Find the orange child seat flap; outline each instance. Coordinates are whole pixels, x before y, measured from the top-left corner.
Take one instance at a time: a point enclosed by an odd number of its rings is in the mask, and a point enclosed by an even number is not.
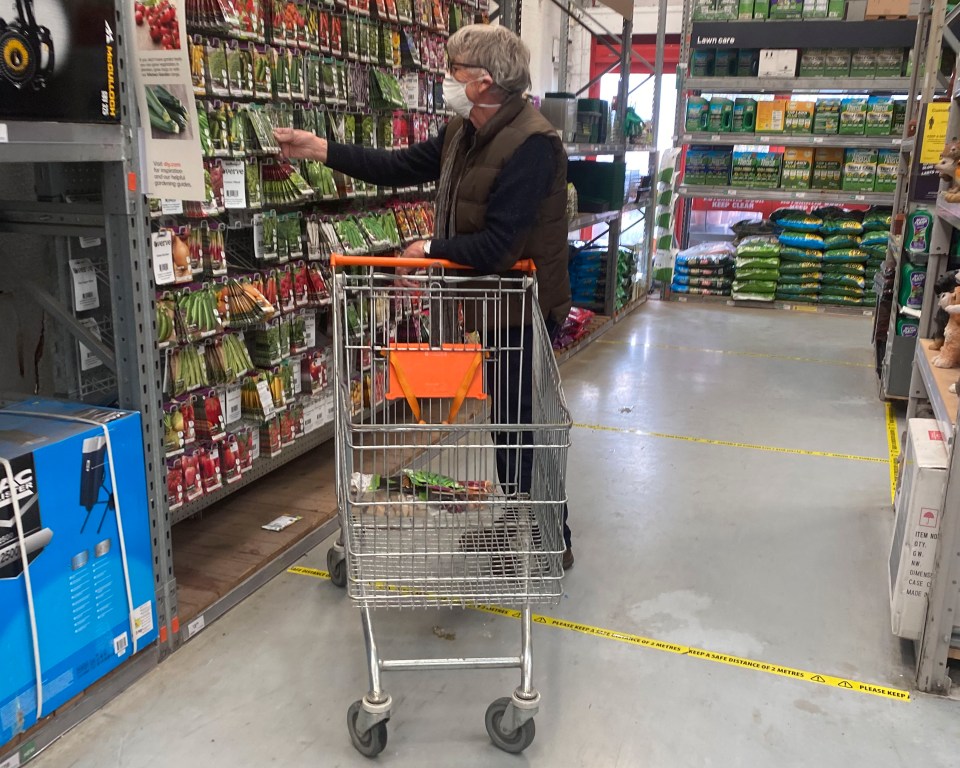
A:
[[[483,389],[482,363],[485,355],[480,344],[456,344],[450,343],[434,349],[427,344],[406,344],[383,351],[389,362],[389,377],[386,396],[389,400],[406,399],[418,422],[423,423],[419,402],[420,398],[435,399],[452,398],[450,412],[444,423],[450,424],[454,421],[465,399],[485,400],[487,396]]]

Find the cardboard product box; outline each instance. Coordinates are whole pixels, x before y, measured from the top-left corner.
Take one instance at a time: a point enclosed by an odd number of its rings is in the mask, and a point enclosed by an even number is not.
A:
[[[803,0],[770,0],[769,19],[797,19],[802,18],[803,12]]]
[[[841,189],[842,176],[844,157],[844,151],[840,148],[816,148],[815,153],[811,185],[813,189],[834,190]]]
[[[119,122],[120,113],[116,39],[118,33],[115,3],[111,0],[72,0],[68,3],[57,0],[36,0],[31,4],[38,31],[12,26],[18,20],[25,23],[14,10],[13,2],[0,5],[0,29],[4,34],[0,63],[0,117],[28,120],[44,120],[74,122]]]
[[[738,49],[717,49],[715,57],[715,75],[719,77],[736,77],[738,68],[739,53]]]
[[[905,17],[910,15],[910,0],[867,0],[865,14],[867,18],[876,17]]]
[[[753,77],[758,76],[759,70],[760,49],[739,49],[738,56],[737,77]]]
[[[866,122],[867,100],[860,98],[848,98],[842,100],[839,127],[838,133],[842,135],[860,135],[864,134]]]
[[[758,73],[759,77],[794,77],[797,70],[799,51],[795,49],[761,49],[759,62]]]
[[[757,104],[756,133],[783,133],[785,130],[787,101],[783,100],[775,100],[771,101],[759,101]]]
[[[754,13],[753,18],[757,20],[763,20],[769,18],[770,8],[770,0],[755,0],[754,5]]]
[[[695,0],[693,11],[693,16],[694,20],[737,20],[739,13],[739,0]]]
[[[731,170],[732,154],[732,150],[724,149],[713,149],[709,154],[707,160],[706,177],[708,185],[721,186],[729,184]]]
[[[800,51],[800,57],[798,75],[801,77],[822,77],[825,71],[827,49],[820,49],[813,48]]]
[[[803,19],[814,18],[827,18],[828,8],[828,0],[804,0],[803,7]]]
[[[877,72],[877,49],[871,48],[855,48],[851,53],[850,76],[864,78],[875,77]]]
[[[685,161],[683,183],[690,185],[706,185],[707,169],[707,153],[710,151],[705,149],[701,150],[692,147],[687,150]]]
[[[754,10],[754,0],[739,0],[739,12],[738,16],[740,20],[749,20],[753,18]]]
[[[742,188],[749,188],[753,187],[756,179],[756,152],[734,151],[732,156],[731,175],[731,186]]]
[[[31,400],[0,409],[0,453],[13,467],[13,489],[4,470],[0,469],[0,641],[4,668],[0,680],[0,743],[5,743],[37,722],[37,689],[35,662],[40,666],[44,715],[57,709],[157,638],[153,561],[140,414],[63,402]],[[34,645],[25,572],[28,568],[37,638]],[[19,504],[24,531],[22,546],[15,524],[14,495]],[[72,421],[69,416],[93,420],[97,425]],[[39,417],[31,413],[52,414],[60,418]],[[110,451],[102,427],[107,426]],[[22,547],[27,551],[27,562],[22,561]]]
[[[865,135],[872,136],[889,136],[892,130],[894,118],[894,108],[892,100],[888,97],[872,96],[868,99],[865,123]]]
[[[847,0],[846,5],[846,20],[851,21],[862,21],[865,19],[866,11],[866,4],[867,0]]]
[[[844,77],[849,76],[851,64],[851,51],[843,49],[828,49],[825,58],[824,77]]]
[[[876,50],[877,63],[876,68],[876,77],[901,77],[904,73],[905,59],[904,50],[899,48],[881,48]]]
[[[767,151],[734,151],[732,159],[731,178],[730,182],[731,186],[743,188],[774,189],[779,186],[781,173],[781,154]]]
[[[827,18],[834,19],[843,19],[846,11],[846,0],[828,0],[828,9]]]
[[[876,177],[874,191],[879,192],[894,192],[896,187],[899,164],[899,151],[890,149],[880,149],[878,153]]]
[[[804,133],[811,133],[812,131],[816,103],[811,101],[791,101],[787,101],[785,116],[785,132],[793,134]]]
[[[893,123],[891,127],[891,135],[898,136],[903,134],[905,128],[906,110],[906,102],[902,100],[893,100],[894,112]]]
[[[846,149],[844,153],[844,162],[842,184],[842,189],[852,191],[873,191],[875,186],[878,152],[874,149]]]
[[[833,135],[839,132],[841,105],[841,99],[824,99],[817,102],[814,116],[813,133],[818,134]]]
[[[900,637],[917,640],[921,635],[926,614],[927,602],[937,550],[942,513],[942,499],[947,475],[948,457],[938,422],[932,419],[909,419],[900,484],[895,498],[895,522],[889,557],[891,624],[893,634]]]
[[[809,189],[811,185],[815,151],[809,148],[793,148],[789,147],[784,150],[783,161],[782,181],[781,186],[786,189]]]
[[[711,77],[715,75],[716,59],[716,49],[698,49],[691,52],[691,74],[695,77]]]

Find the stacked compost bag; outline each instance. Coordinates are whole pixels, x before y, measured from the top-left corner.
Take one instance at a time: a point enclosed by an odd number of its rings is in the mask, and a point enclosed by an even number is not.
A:
[[[732,289],[732,297],[737,300],[774,301],[780,275],[780,245],[776,237],[768,235],[754,235],[743,238],[736,247],[735,278]]]
[[[678,253],[675,260],[671,289],[672,293],[717,296],[730,296],[733,283],[735,251],[734,245],[727,242],[710,242],[692,247]]]
[[[890,209],[871,209],[865,212],[844,210],[837,208],[823,208],[812,212],[782,209],[772,214],[771,219],[781,230],[778,239],[780,243],[781,274],[776,291],[776,298],[786,301],[856,306],[872,306],[877,302],[873,288],[873,275],[885,259],[891,218]]]

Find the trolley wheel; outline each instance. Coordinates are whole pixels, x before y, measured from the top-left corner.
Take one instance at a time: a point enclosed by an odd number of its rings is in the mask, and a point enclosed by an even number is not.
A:
[[[516,754],[522,752],[533,742],[535,735],[535,724],[533,719],[528,720],[519,728],[508,735],[503,734],[500,728],[500,724],[507,708],[512,702],[511,697],[503,697],[494,701],[488,708],[485,715],[485,724],[487,732],[495,746],[506,752]]]
[[[338,553],[332,548],[327,551],[327,565],[331,581],[336,587],[345,588],[347,581],[346,566],[346,562],[345,558],[338,558]]]
[[[357,732],[357,719],[363,703],[359,700],[350,705],[347,715],[347,724],[353,746],[363,755],[371,758],[377,756],[385,747],[387,743],[387,721],[381,721],[377,723],[369,730],[363,734]]]

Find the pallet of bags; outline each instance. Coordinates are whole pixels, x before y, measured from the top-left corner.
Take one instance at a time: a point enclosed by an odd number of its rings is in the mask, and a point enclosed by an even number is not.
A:
[[[786,208],[778,210],[771,215],[771,221],[779,228],[778,240],[780,244],[781,274],[777,287],[776,298],[783,301],[813,303],[818,302],[823,271],[823,253],[825,246],[820,230],[823,223],[823,218],[815,213]]]
[[[780,273],[780,245],[776,236],[769,235],[752,235],[744,238],[738,242],[735,266],[735,279],[731,295],[737,300],[768,301],[774,300]]]
[[[692,247],[678,253],[674,264],[671,291],[680,294],[729,296],[733,281],[735,249],[730,242],[710,242]]]

